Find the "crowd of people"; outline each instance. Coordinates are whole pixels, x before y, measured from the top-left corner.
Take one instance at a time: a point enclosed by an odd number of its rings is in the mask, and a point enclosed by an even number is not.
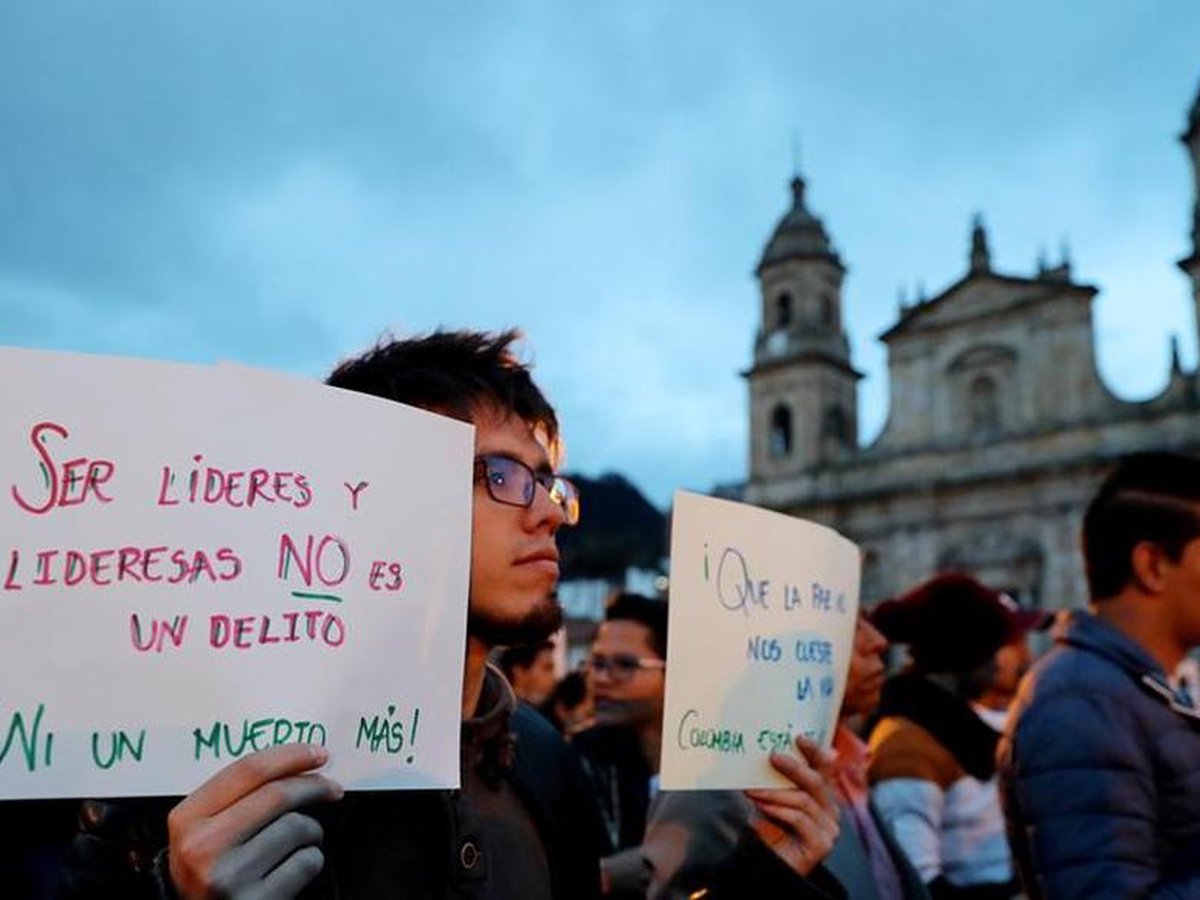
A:
[[[561,444],[555,412],[512,350],[515,333],[441,332],[385,343],[337,367],[328,383],[462,419],[475,425],[476,452],[466,664],[462,705],[461,788],[452,791],[348,792],[321,771],[328,757],[322,747],[289,743],[242,757],[182,798],[91,799],[71,805],[79,823],[62,842],[39,839],[38,815],[61,816],[64,804],[26,803],[0,805],[7,843],[4,876],[30,896],[152,898],[501,898],[583,900],[598,898],[1101,898],[1200,897],[1200,713],[1174,673],[1200,639],[1200,460],[1151,453],[1120,461],[1091,503],[1082,524],[1082,552],[1091,596],[1054,622],[1052,650],[1031,666],[1028,636],[1051,622],[964,573],[944,573],[860,614],[831,750],[798,738],[792,751],[769,756],[789,788],[743,791],[660,791],[658,780],[667,656],[667,600],[622,593],[610,602],[583,670],[555,679],[553,635],[559,627],[555,534],[580,516],[576,489],[556,472]]]

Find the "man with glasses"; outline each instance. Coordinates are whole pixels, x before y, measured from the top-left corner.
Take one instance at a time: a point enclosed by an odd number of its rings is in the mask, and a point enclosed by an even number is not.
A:
[[[650,875],[643,856],[636,851],[642,840],[651,801],[657,791],[662,732],[667,622],[667,603],[631,593],[619,594],[610,604],[593,643],[589,667],[594,696],[596,725],[575,737],[574,745],[579,751],[603,817],[607,847],[603,864],[605,891],[614,895],[643,893]]]
[[[492,647],[543,641],[561,625],[562,611],[552,594],[558,577],[557,530],[578,520],[579,502],[573,485],[553,473],[561,451],[556,414],[510,349],[518,334],[446,332],[383,344],[337,367],[327,383],[469,421],[475,426],[476,453],[466,660],[462,708],[462,787],[459,791],[357,792],[349,795],[318,770],[328,757],[322,747],[292,744],[274,747],[232,763],[179,803],[165,801],[88,802],[64,877],[64,897],[266,897],[409,898],[462,897],[584,900],[599,893],[598,826],[583,776],[567,745],[535,711],[517,707],[509,684],[486,660]]]

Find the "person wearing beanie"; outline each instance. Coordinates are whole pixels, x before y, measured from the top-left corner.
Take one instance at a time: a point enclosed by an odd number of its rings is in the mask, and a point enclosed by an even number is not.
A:
[[[963,573],[944,573],[899,597],[882,603],[872,612],[872,622],[892,643],[907,646],[910,664],[885,684],[877,722],[868,740],[872,755],[868,773],[872,801],[936,900],[964,898],[971,900],[1006,900],[1018,894],[998,793],[995,764],[998,733],[976,714],[971,705],[991,683],[996,653],[1023,635],[1022,621],[1001,595]]]

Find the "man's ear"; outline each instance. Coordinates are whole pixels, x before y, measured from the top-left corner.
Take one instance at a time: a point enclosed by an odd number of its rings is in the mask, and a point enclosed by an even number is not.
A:
[[[1160,594],[1166,587],[1166,568],[1170,561],[1162,547],[1150,541],[1142,541],[1134,546],[1131,556],[1131,567],[1134,580],[1143,592],[1154,595]]]

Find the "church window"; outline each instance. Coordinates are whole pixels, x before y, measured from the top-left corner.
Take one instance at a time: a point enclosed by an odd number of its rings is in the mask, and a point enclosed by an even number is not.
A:
[[[793,440],[792,417],[790,409],[783,405],[779,405],[772,411],[768,447],[770,456],[775,459],[786,457],[791,453]]]
[[[987,375],[979,375],[972,380],[969,390],[968,403],[969,420],[972,434],[986,434],[998,430],[1000,426],[1000,416],[998,390],[995,381]]]
[[[785,292],[779,295],[776,299],[775,322],[776,328],[785,329],[792,323],[793,317],[793,303],[791,295]]]

